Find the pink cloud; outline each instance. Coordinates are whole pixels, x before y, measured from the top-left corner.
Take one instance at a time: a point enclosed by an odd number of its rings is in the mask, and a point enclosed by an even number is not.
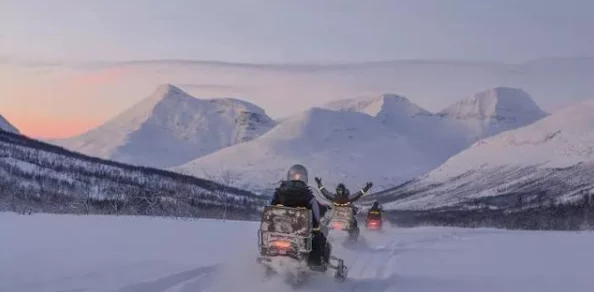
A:
[[[98,71],[87,73],[80,73],[66,82],[67,87],[75,88],[79,89],[86,88],[93,86],[100,86],[119,81],[122,76],[130,71],[129,69],[122,67],[110,67],[112,68],[103,69]]]

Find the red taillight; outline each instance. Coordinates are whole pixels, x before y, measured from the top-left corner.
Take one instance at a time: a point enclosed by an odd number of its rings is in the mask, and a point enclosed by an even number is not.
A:
[[[336,229],[342,229],[344,225],[343,223],[339,222],[334,222],[333,224],[333,228]]]
[[[373,226],[378,226],[380,223],[380,221],[374,220],[370,220],[368,223],[368,225]]]
[[[277,240],[272,242],[271,241],[272,246],[273,246],[280,249],[290,249],[292,245],[290,241],[281,240]]]

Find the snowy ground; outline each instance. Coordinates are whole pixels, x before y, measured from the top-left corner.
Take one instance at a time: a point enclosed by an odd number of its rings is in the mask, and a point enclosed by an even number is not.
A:
[[[225,222],[206,220],[190,221],[156,218],[49,215],[21,216],[9,213],[0,213],[0,292],[75,292],[92,291],[125,292],[288,291],[292,289],[278,281],[263,282],[262,271],[255,261],[257,224],[245,222]],[[329,277],[314,278],[302,291],[397,291],[416,292],[420,291],[469,292],[493,291],[544,292],[585,292],[594,290],[594,251],[594,232],[534,232],[424,227],[411,229],[391,228],[382,233],[362,231],[364,241],[354,246],[345,245],[341,234],[331,234],[337,256],[343,257],[350,269],[349,278],[345,283],[337,283]]]

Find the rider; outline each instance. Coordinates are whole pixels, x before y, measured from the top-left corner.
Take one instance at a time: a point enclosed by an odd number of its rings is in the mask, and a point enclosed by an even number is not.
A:
[[[373,184],[370,182],[367,183],[365,187],[355,194],[350,196],[350,192],[343,183],[339,183],[336,189],[336,194],[333,194],[329,191],[323,186],[321,178],[316,177],[315,180],[318,186],[318,188],[325,198],[331,201],[336,205],[344,205],[351,206],[353,210],[353,214],[356,215],[359,209],[352,204],[366,194]],[[353,218],[354,230],[358,229],[356,218]]]
[[[375,200],[372,206],[369,211],[372,212],[370,211],[375,211],[382,212],[383,210],[382,206],[376,201]]]
[[[308,185],[308,174],[306,169],[303,165],[297,164],[288,169],[286,180],[282,182],[280,187],[276,189],[270,205],[282,205],[288,207],[304,207],[312,210],[313,214],[313,228],[312,251],[309,257],[309,264],[312,269],[324,269],[323,258],[326,263],[329,259],[328,251],[330,247],[323,232],[321,232],[320,225],[320,205]]]
[[[379,218],[381,221],[381,217],[383,210],[382,206],[376,201],[375,200],[371,208],[369,209],[368,214],[368,219],[371,218]]]

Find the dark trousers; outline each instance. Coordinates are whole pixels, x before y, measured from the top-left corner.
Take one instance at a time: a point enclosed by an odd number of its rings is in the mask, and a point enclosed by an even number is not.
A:
[[[323,233],[319,232],[315,232],[313,235],[312,242],[312,250],[310,254],[309,260],[310,264],[319,265],[323,264],[322,263],[322,258],[325,258],[327,260],[329,255],[326,255],[326,248],[327,242],[326,238]]]

